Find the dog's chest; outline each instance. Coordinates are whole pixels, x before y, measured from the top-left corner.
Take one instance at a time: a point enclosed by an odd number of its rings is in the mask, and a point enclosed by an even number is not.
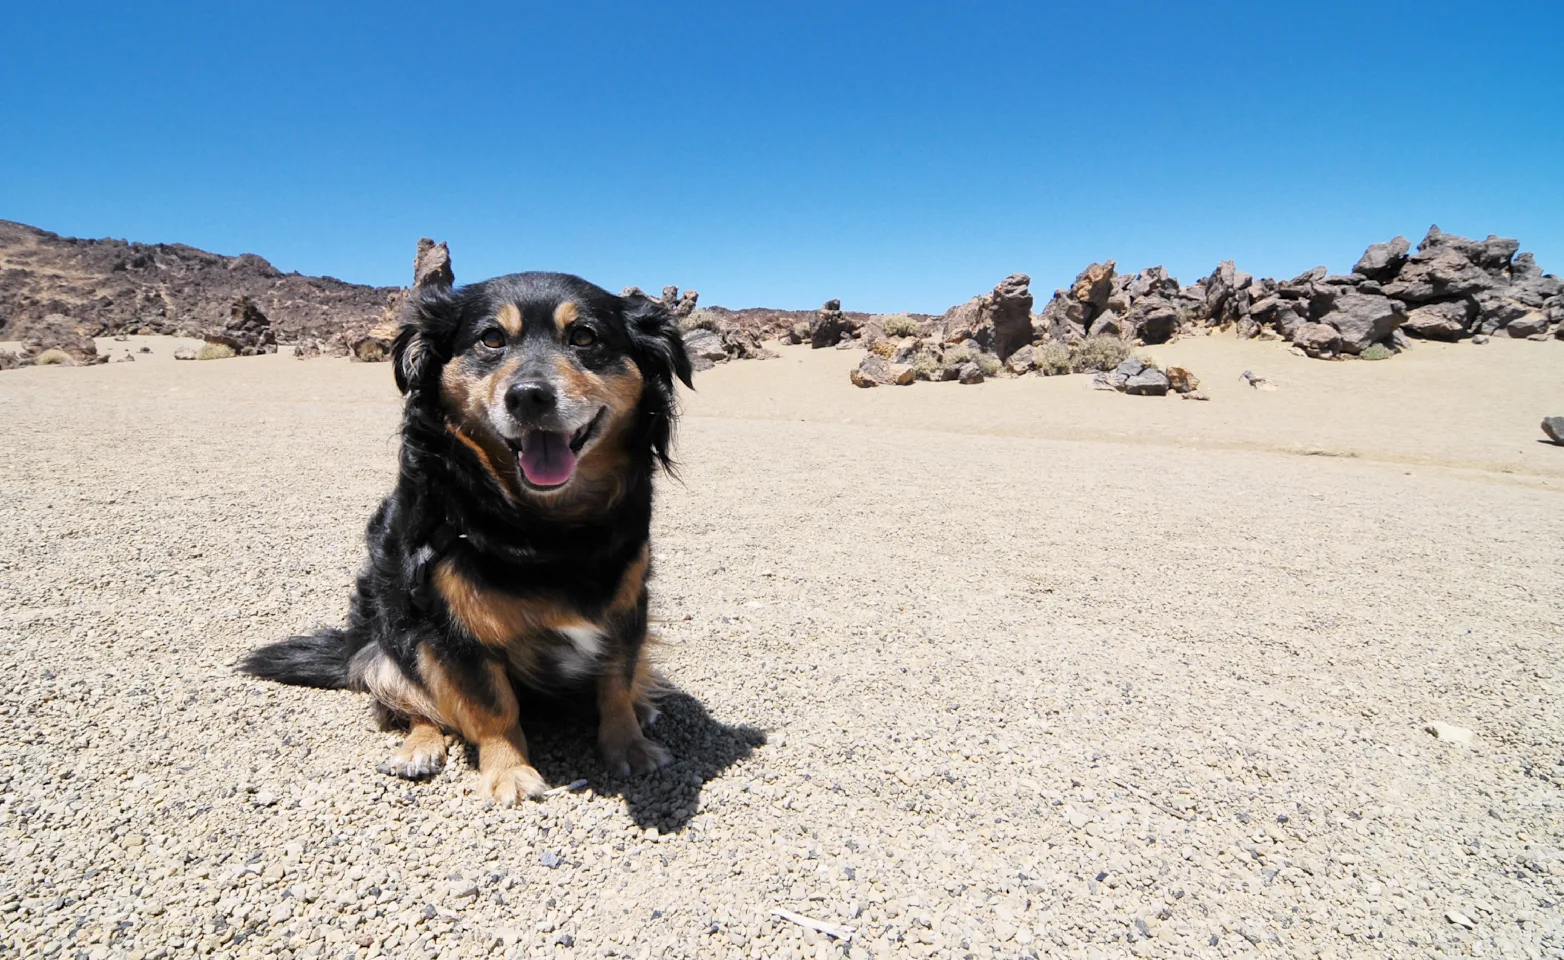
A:
[[[434,581],[447,607],[453,625],[490,650],[503,653],[515,673],[526,677],[557,673],[569,678],[593,675],[608,651],[608,633],[601,624],[570,603],[555,599],[519,595],[477,584],[445,563],[436,568]]]

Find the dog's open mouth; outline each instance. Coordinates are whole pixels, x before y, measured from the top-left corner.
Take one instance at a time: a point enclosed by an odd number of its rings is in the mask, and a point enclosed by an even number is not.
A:
[[[573,475],[581,450],[596,433],[604,413],[601,409],[589,422],[572,434],[559,431],[531,430],[518,441],[514,441],[518,465],[526,482],[533,487],[541,489],[557,488],[568,482]]]

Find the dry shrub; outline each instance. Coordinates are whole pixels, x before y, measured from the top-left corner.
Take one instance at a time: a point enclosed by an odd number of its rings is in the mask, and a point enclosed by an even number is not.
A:
[[[74,365],[74,361],[69,354],[58,348],[52,348],[43,351],[33,358],[33,363],[38,366],[59,365]]]
[[[919,352],[914,359],[912,365],[916,379],[931,381],[937,380],[941,369],[940,361],[930,352]]]
[[[1358,356],[1362,359],[1374,361],[1388,359],[1394,355],[1394,351],[1385,345],[1380,343],[1375,343],[1363,349]]]
[[[1132,355],[1129,346],[1115,335],[1100,334],[1086,338],[1074,352],[1072,363],[1073,369],[1078,372],[1111,371]]]
[[[1034,351],[1034,363],[1039,373],[1045,376],[1063,375],[1071,373],[1073,369],[1073,359],[1069,347],[1064,343],[1053,341]]]
[[[698,309],[680,320],[680,329],[685,333],[700,329],[719,332],[719,318],[717,314],[707,310]]]
[[[235,356],[235,351],[225,344],[206,342],[199,349],[196,355],[196,360],[214,360],[231,358]]]
[[[918,335],[920,328],[919,323],[907,314],[901,314],[887,315],[876,318],[879,322],[887,337],[895,338]]]

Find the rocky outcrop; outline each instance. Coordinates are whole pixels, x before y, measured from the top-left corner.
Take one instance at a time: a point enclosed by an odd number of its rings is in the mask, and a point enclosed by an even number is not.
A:
[[[371,325],[381,316],[387,296],[395,289],[345,283],[333,278],[284,273],[257,255],[223,256],[180,244],[142,244],[110,239],[92,240],[68,238],[21,224],[0,220],[0,340],[22,339],[14,331],[53,314],[69,316],[85,335],[143,334],[200,336],[226,326],[234,300],[247,295],[272,322],[276,337],[287,342],[307,337],[329,339],[347,327]]]
[[[447,244],[425,237],[418,240],[413,266],[413,285],[388,294],[378,322],[347,327],[327,342],[322,350],[301,341],[302,354],[297,346],[295,356],[303,357],[320,355],[347,356],[358,362],[383,362],[389,360],[394,342],[401,325],[407,299],[413,291],[428,288],[451,288],[455,282],[453,265]]]
[[[808,333],[811,348],[834,347],[845,338],[850,339],[859,325],[843,314],[839,299],[827,300],[809,323]]]
[[[21,341],[22,350],[14,365],[26,365],[48,351],[58,351],[66,355],[71,363],[77,365],[89,365],[105,362],[108,357],[100,355],[94,340],[74,318],[56,313],[15,323],[7,330],[7,337]]]
[[[209,332],[205,335],[206,342],[227,346],[240,356],[277,353],[277,342],[271,321],[253,300],[242,294],[232,304],[228,321],[223,327]]]
[[[1031,312],[1033,298],[1029,290],[1030,278],[1024,274],[1013,274],[1002,281],[991,291],[950,309],[941,319],[944,341],[951,343],[970,341],[981,351],[992,355],[1003,361],[1016,351],[1032,341],[1034,334]]]
[[[850,372],[850,379],[854,385],[864,388],[868,388],[885,385],[908,385],[914,382],[915,376],[913,368],[907,364],[893,362],[870,352],[861,361],[858,367]]]

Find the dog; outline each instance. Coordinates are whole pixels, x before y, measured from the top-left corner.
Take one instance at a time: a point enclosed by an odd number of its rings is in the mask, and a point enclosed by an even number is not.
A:
[[[655,718],[660,681],[647,658],[649,539],[655,473],[671,471],[670,448],[676,416],[675,380],[691,387],[691,367],[676,319],[655,300],[615,296],[573,275],[521,272],[458,288],[438,287],[412,292],[392,351],[393,377],[405,398],[397,483],[367,524],[367,561],[359,574],[344,628],[328,628],[256,649],[238,665],[247,674],[284,683],[367,692],[385,728],[406,726],[406,739],[379,770],[402,778],[423,779],[443,770],[448,732],[477,747],[481,794],[503,807],[543,795],[546,783],[529,761],[521,711],[595,699],[599,748],[610,774],[648,774],[669,762],[670,754],[643,731]]]

